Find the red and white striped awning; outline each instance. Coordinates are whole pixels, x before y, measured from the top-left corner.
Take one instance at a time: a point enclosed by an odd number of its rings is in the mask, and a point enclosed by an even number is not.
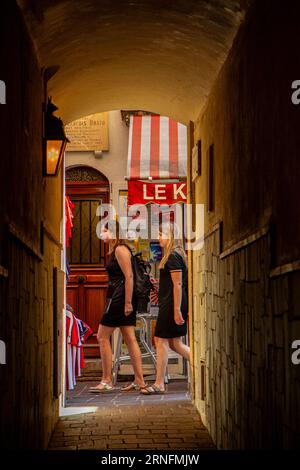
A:
[[[131,116],[130,121],[127,176],[127,179],[148,179],[150,176],[153,179],[169,179],[186,178],[187,174],[187,127],[170,118],[156,115],[150,116]]]

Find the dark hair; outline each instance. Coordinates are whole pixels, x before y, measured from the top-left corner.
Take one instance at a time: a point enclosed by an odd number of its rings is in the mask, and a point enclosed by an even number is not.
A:
[[[106,222],[104,226],[105,229],[110,231],[114,233],[115,237],[109,244],[109,254],[113,253],[117,247],[117,246],[122,245],[127,245],[126,240],[120,238],[120,225],[118,221],[114,220],[110,222]],[[115,225],[115,230],[111,230],[111,223]]]

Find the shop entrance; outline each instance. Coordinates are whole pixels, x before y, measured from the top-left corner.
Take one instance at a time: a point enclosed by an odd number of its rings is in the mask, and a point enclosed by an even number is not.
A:
[[[186,185],[187,127],[170,118],[157,115],[144,111],[110,111],[108,115],[109,144],[99,160],[95,160],[94,152],[70,150],[67,156],[66,173],[66,194],[73,206],[73,224],[66,253],[67,266],[69,270],[67,278],[66,300],[67,314],[71,311],[77,319],[82,320],[92,329],[92,333],[83,344],[73,342],[69,332],[73,331],[67,320],[66,343],[67,352],[66,357],[66,391],[68,391],[68,405],[72,405],[78,393],[89,401],[91,397],[82,387],[88,386],[89,381],[98,381],[101,377],[102,367],[97,340],[97,330],[104,310],[108,279],[105,267],[107,263],[107,246],[97,237],[96,228],[101,219],[99,205],[110,202],[114,208],[120,222],[126,220],[128,224],[128,244],[134,253],[141,253],[142,257],[151,267],[151,277],[157,291],[151,292],[147,310],[138,313],[135,333],[142,353],[143,373],[147,381],[155,380],[156,370],[156,353],[154,334],[158,311],[157,289],[159,284],[159,265],[162,254],[154,227],[160,222],[174,219],[176,211],[176,221],[181,213],[182,231],[185,226],[183,206],[187,199]],[[112,336],[113,368],[113,383],[131,380],[133,369],[126,345],[118,328]],[[179,381],[187,390],[189,381],[187,361],[170,348],[165,382]],[[78,374],[77,361],[82,348],[84,355],[84,364]],[[147,127],[152,138],[144,140]],[[135,127],[140,127],[141,131],[139,140]],[[74,142],[79,141],[79,136],[73,135]],[[152,144],[155,138],[159,145]],[[68,375],[72,375],[73,381],[68,379]],[[72,363],[71,371],[69,374],[69,364]],[[72,122],[70,128],[77,128]],[[80,138],[84,132],[80,129]]]

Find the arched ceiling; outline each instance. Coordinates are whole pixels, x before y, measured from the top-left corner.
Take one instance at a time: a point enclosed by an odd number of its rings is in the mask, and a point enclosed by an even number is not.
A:
[[[170,116],[185,123],[196,118],[227,55],[250,0],[18,0],[36,48],[41,67],[59,66],[59,70],[48,83],[48,91],[59,108],[59,114],[67,123],[82,116],[96,112],[117,109],[142,109]]]

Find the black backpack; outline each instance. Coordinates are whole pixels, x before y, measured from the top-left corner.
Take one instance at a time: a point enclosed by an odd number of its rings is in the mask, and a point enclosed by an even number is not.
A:
[[[151,267],[150,263],[142,259],[141,252],[132,255],[132,264],[134,279],[134,285],[133,292],[135,297],[137,301],[137,312],[147,312],[148,304],[150,300],[150,291],[155,289],[150,279],[150,275]]]

